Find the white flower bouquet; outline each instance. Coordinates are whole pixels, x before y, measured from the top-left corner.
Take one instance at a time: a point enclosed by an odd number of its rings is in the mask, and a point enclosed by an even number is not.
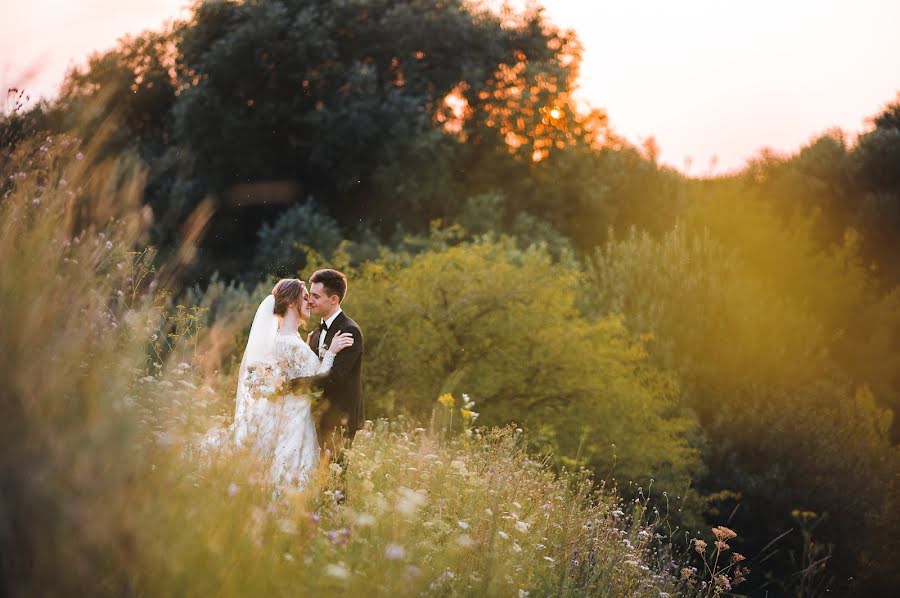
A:
[[[265,362],[248,364],[244,380],[248,390],[252,396],[269,400],[275,400],[287,389],[288,381],[287,375],[277,363]]]

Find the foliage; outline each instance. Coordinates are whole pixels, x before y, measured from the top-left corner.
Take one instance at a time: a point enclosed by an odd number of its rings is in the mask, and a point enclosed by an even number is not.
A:
[[[315,205],[310,197],[306,202],[294,206],[285,211],[272,224],[264,224],[257,233],[259,241],[254,257],[256,265],[256,272],[286,276],[304,268],[306,254],[302,247],[310,247],[323,254],[331,254],[342,240],[343,234],[336,222]]]
[[[897,329],[896,293],[883,294],[859,260],[852,240],[842,247],[821,251],[812,237],[811,220],[789,228],[762,205],[735,199],[721,204],[704,204],[660,240],[635,232],[621,240],[612,240],[596,253],[590,272],[592,308],[596,314],[621,313],[634,330],[654,334],[649,347],[655,363],[678,372],[684,387],[683,399],[699,416],[711,444],[703,459],[710,473],[700,486],[706,491],[733,489],[741,494],[739,510],[734,522],[741,528],[756,525],[768,535],[747,534],[758,551],[782,530],[795,527],[789,513],[796,509],[813,511],[827,519],[817,530],[819,538],[836,545],[853,531],[859,549],[875,551],[887,540],[880,531],[884,522],[861,526],[859,512],[880,512],[894,501],[891,472],[898,462],[888,436],[892,415],[873,398],[880,394],[882,403],[896,400],[891,393],[897,355],[890,336],[877,332]],[[857,569],[859,563],[846,545],[839,545],[828,570],[834,575]]]
[[[259,2],[196,3],[188,19],[165,29],[123,39],[116,49],[92,57],[87,68],[71,71],[58,101],[35,112],[33,119],[52,131],[75,129],[88,139],[98,124],[114,115],[119,125],[104,150],[110,155],[131,146],[151,165],[146,198],[154,213],[153,239],[165,252],[181,243],[180,222],[207,196],[216,207],[191,276],[208,277],[214,270],[236,278],[261,265],[239,247],[254,243],[261,225],[285,212],[283,204],[311,195],[345,232],[363,225],[384,241],[398,230],[425,234],[432,219],[455,222],[467,198],[499,191],[508,198],[501,231],[555,240],[562,234],[584,251],[602,239],[605,228],[591,225],[595,217],[623,226],[632,223],[655,227],[654,214],[670,218],[680,202],[681,178],[630,147],[612,133],[602,111],[579,112],[572,98],[580,61],[580,47],[574,35],[553,25],[538,7],[519,12],[456,0],[436,4],[420,0],[356,2],[268,0]],[[634,201],[647,195],[660,198],[653,206]]]
[[[655,477],[660,488],[684,488],[699,466],[692,438],[694,423],[676,410],[677,384],[671,377],[647,364],[643,339],[630,334],[619,319],[612,317],[591,323],[582,316],[577,305],[579,271],[574,263],[554,262],[540,245],[520,250],[512,239],[482,239],[416,253],[391,252],[348,273],[351,283],[345,309],[366,326],[365,392],[377,415],[400,411],[427,418],[434,397],[446,392],[471,394],[486,425],[515,421],[543,434],[544,449],[557,451],[561,457],[613,475],[618,479],[644,482]],[[558,326],[548,326],[548,309]]]

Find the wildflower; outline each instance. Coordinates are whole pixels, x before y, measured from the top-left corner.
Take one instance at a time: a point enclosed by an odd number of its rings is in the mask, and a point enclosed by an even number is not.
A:
[[[281,519],[277,521],[278,528],[284,533],[287,534],[297,534],[297,526],[295,521],[287,519]]]
[[[404,487],[398,488],[398,494],[396,506],[397,511],[405,515],[413,515],[419,507],[425,504],[427,500],[425,496],[418,492]]]
[[[465,521],[463,520],[459,520],[457,523],[459,527],[463,529],[467,529],[469,528],[469,524]]]
[[[733,538],[737,536],[736,532],[726,527],[722,526],[718,526],[711,529],[718,540],[727,540]]]
[[[542,558],[552,564],[555,564],[555,560],[551,557],[547,556],[545,556]]]
[[[522,505],[519,503],[515,501],[512,504],[513,507],[520,510],[522,509]]]
[[[81,161],[84,159],[84,156],[82,152],[78,152],[75,157],[76,157],[76,160]]]
[[[509,535],[505,532],[501,530],[499,531],[498,532],[498,537],[499,535],[502,539],[507,540],[509,539]]]
[[[698,539],[693,539],[695,546],[696,553],[703,554],[706,548],[706,542],[702,540]]]
[[[529,524],[523,521],[517,521],[515,525],[516,530],[522,533],[523,533],[527,532],[529,528]]]
[[[111,250],[113,248],[113,244],[111,241],[107,241],[105,245],[107,250]]]
[[[349,535],[349,531],[345,528],[340,528],[342,529],[329,531],[326,535],[333,544],[342,544],[346,543]]]
[[[366,527],[374,525],[376,520],[373,516],[367,513],[360,513],[355,519],[355,524],[360,527]]]
[[[730,546],[725,542],[720,540],[716,540],[715,544],[718,550],[721,551],[729,550]]]
[[[33,199],[32,202],[35,205],[40,205],[41,201],[42,200],[38,197],[37,197]]]
[[[457,539],[457,543],[464,548],[468,548],[475,545],[475,541],[467,534],[461,534]]]
[[[290,553],[286,552],[283,554],[283,558],[287,561],[292,562],[294,561],[294,558]]]
[[[439,396],[437,400],[439,403],[449,409],[453,408],[455,405],[455,400],[451,393],[446,393]]]
[[[233,483],[231,483],[228,488],[228,495],[232,497],[236,496],[239,492],[241,488],[237,485]]]
[[[493,511],[489,508],[485,508],[485,514],[489,516],[493,516]]]
[[[745,560],[746,557],[740,553],[734,552],[732,555],[732,563],[740,562],[741,561]]]
[[[518,553],[522,552],[522,548],[521,547],[517,542],[513,542],[512,548],[514,552]]]
[[[338,502],[342,501],[345,497],[345,495],[339,490],[335,490],[334,493],[334,497],[336,502]]]
[[[474,421],[479,415],[479,413],[473,411],[468,409],[461,409],[460,412],[464,419]]]
[[[405,557],[405,548],[398,544],[391,543],[386,546],[384,554],[386,559],[393,560],[399,560]]]
[[[345,579],[349,578],[349,572],[343,563],[336,564],[328,564],[325,569],[326,575],[333,577],[337,579]]]
[[[337,462],[332,462],[329,466],[329,470],[337,475],[341,474],[343,470],[340,464],[336,463]]]
[[[690,579],[695,574],[697,570],[693,567],[685,567],[680,570],[681,578],[685,580]]]
[[[416,577],[420,575],[422,571],[418,568],[414,566],[409,566],[407,569],[407,574],[412,577]]]
[[[518,594],[518,598],[528,598],[530,594],[529,593],[529,592],[523,589],[519,589]]]

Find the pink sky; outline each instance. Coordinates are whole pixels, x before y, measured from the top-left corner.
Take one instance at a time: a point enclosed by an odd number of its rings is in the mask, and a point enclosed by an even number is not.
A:
[[[582,0],[543,0],[550,17],[560,25],[576,29],[585,47],[581,98],[608,111],[614,129],[636,144],[653,135],[660,149],[661,161],[697,176],[739,167],[763,146],[782,152],[793,152],[816,135],[837,126],[852,134],[866,128],[865,120],[900,93],[900,36],[894,32],[900,20],[900,1],[892,0]],[[110,48],[121,35],[159,26],[165,21],[181,14],[188,0],[0,0],[0,86],[25,85],[21,77],[32,65],[41,64],[41,70],[26,86],[37,95],[53,95],[68,65],[79,63],[92,51]],[[710,167],[713,155],[717,158],[715,170]]]

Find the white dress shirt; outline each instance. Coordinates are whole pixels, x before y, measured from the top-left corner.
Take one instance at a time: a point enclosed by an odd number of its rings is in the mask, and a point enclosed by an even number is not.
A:
[[[326,336],[327,336],[327,331],[323,331],[320,334],[318,352],[321,357],[324,353]],[[342,309],[339,307],[335,313],[325,321],[326,326],[330,331],[331,326],[338,315],[342,313]]]

